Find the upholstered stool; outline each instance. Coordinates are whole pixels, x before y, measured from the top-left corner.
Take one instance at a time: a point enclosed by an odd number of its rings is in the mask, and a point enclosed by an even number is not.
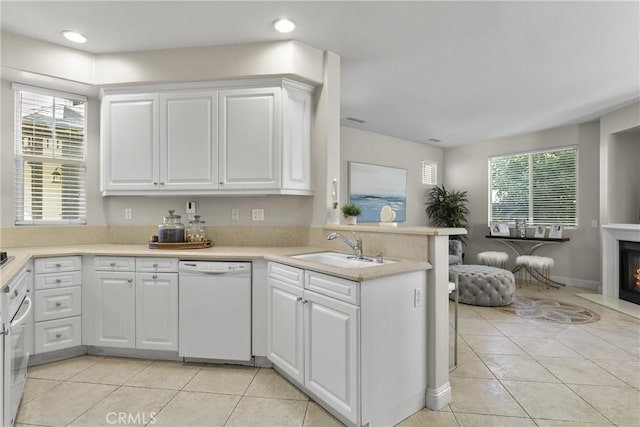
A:
[[[505,252],[486,251],[480,253],[477,255],[479,263],[485,265],[493,266],[501,268],[505,268],[508,258],[508,254]]]
[[[539,292],[544,288],[548,287],[550,276],[550,270],[555,264],[553,259],[549,257],[536,256],[532,255],[521,255],[516,258],[516,265],[518,269],[519,278],[521,282],[525,280],[529,282],[532,275],[539,283]]]
[[[472,305],[485,306],[501,306],[508,305],[512,302],[515,292],[515,280],[514,276],[510,271],[491,266],[477,265],[451,265],[449,268],[450,273],[458,273],[458,284],[459,302]]]

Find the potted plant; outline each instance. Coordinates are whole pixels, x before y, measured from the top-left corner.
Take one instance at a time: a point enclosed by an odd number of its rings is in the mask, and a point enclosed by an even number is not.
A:
[[[446,227],[463,228],[468,229],[469,224],[467,216],[469,215],[467,191],[461,191],[447,190],[443,185],[434,187],[427,195],[427,205],[426,212],[432,224],[437,227]],[[460,235],[456,236],[451,236],[452,239],[461,240],[466,243],[466,235]]]
[[[347,224],[351,225],[355,225],[357,221],[357,217],[361,215],[362,211],[358,206],[352,203],[348,203],[343,205],[341,209],[343,214],[347,221]]]

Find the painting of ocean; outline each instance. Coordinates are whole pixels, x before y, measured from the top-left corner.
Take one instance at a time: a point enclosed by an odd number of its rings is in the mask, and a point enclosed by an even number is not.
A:
[[[406,170],[397,168],[353,162],[349,162],[349,201],[362,209],[362,215],[358,218],[358,222],[380,222],[380,209],[387,204],[396,212],[395,222],[406,222]]]

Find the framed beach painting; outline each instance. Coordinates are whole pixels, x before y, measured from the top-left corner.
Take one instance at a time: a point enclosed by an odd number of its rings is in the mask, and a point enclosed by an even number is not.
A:
[[[362,211],[362,215],[358,218],[358,222],[379,222],[381,209],[388,204],[396,214],[395,221],[400,222],[406,222],[406,187],[407,171],[403,169],[355,162],[348,162],[349,190],[349,202],[357,205]]]

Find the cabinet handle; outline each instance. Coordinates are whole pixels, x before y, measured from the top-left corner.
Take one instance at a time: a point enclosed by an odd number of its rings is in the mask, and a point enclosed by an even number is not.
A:
[[[301,297],[297,297],[297,301],[300,302],[304,301],[303,300],[303,298]]]
[[[224,182],[220,181],[219,183],[220,185],[224,185]]]
[[[162,185],[166,185],[165,184],[164,182],[160,182],[161,187]]]
[[[61,279],[60,280],[59,278],[54,281],[59,284],[60,283],[62,282]]]
[[[110,265],[111,267],[115,267],[116,265],[116,263],[115,262],[111,262]]]
[[[155,262],[152,266],[155,268],[159,267],[158,266],[157,262],[156,264]]]
[[[56,307],[60,307],[62,305],[61,302],[56,302],[55,305]]]
[[[152,277],[153,279],[157,279],[158,276],[154,274]]]
[[[309,301],[305,299],[304,298],[302,302],[304,303],[302,304],[307,304]]]
[[[26,271],[27,273],[31,273],[33,271],[31,269],[27,269]]]
[[[62,335],[60,333],[56,333],[56,337],[57,339],[61,338]]]
[[[63,266],[59,263],[57,263],[54,265],[58,268],[61,268]]]
[[[129,284],[133,283],[133,279],[127,279],[127,281]]]
[[[155,186],[156,185],[158,185],[158,182],[153,182],[152,184]]]

